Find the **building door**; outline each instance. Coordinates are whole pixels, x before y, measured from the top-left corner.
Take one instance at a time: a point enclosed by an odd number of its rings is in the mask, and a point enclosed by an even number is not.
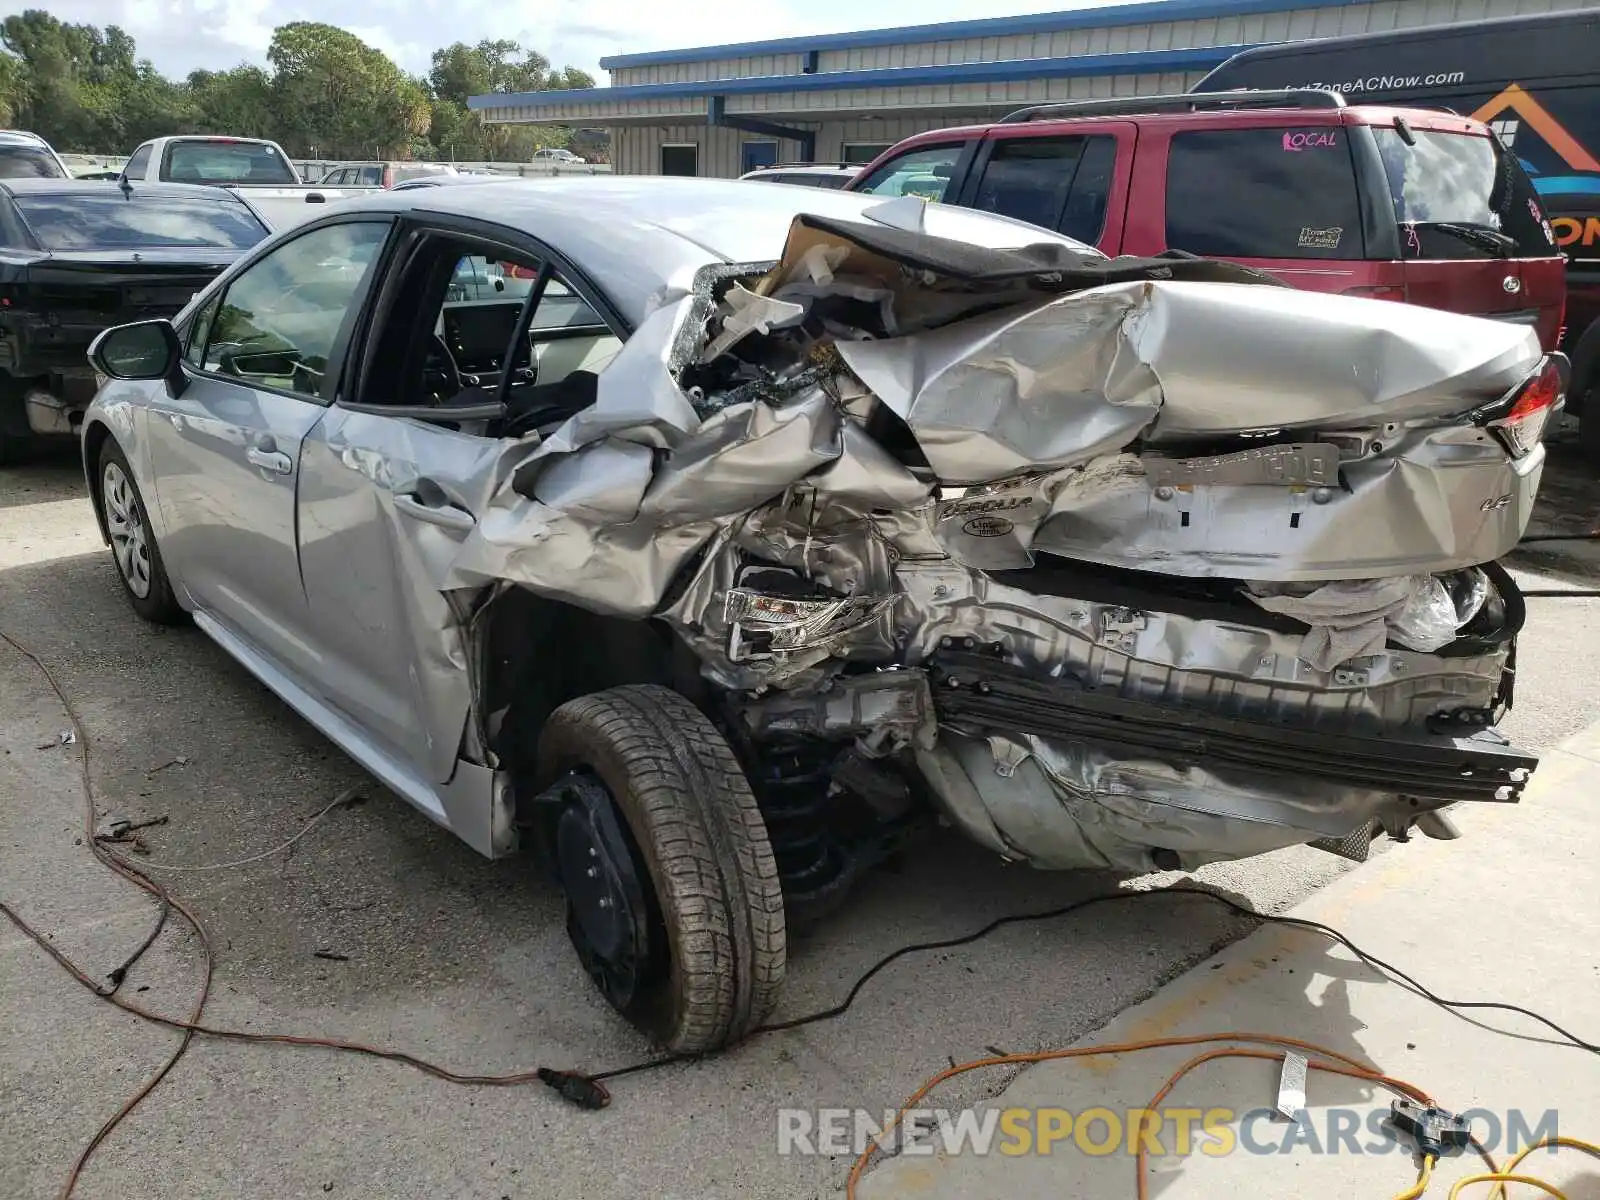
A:
[[[698,146],[693,144],[669,144],[660,146],[660,173],[665,176],[682,176],[693,177],[698,174]]]
[[[776,166],[779,160],[778,142],[774,140],[747,141],[742,144],[742,162],[741,173],[746,173],[762,168]]]

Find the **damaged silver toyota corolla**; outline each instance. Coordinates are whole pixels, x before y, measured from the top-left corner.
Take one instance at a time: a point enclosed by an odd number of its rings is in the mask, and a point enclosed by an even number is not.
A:
[[[786,928],[836,905],[862,871],[937,818],[1005,857],[1045,868],[1177,869],[1308,842],[1359,859],[1375,834],[1449,836],[1448,805],[1516,799],[1536,762],[1492,730],[1509,703],[1522,598],[1497,560],[1520,538],[1540,479],[1543,424],[1562,398],[1566,360],[1541,354],[1532,329],[1370,300],[1305,294],[1237,266],[1182,257],[1115,260],[1030,226],[936,204],[701,181],[592,178],[386,194],[342,206],[265,244],[202,293],[175,319],[108,330],[91,354],[106,383],[84,423],[84,456],[98,515],[134,608],[149,619],[193,621],[396,792],[487,856],[532,848],[559,879],[582,964],[616,1009],[674,1051],[701,1051],[742,1036],[772,1008],[784,972]]]

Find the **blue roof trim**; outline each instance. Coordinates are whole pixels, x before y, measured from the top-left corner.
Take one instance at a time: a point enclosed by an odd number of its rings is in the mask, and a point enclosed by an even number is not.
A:
[[[542,107],[574,103],[600,103],[631,100],[759,93],[837,90],[867,87],[897,87],[965,83],[1012,82],[1038,78],[1080,77],[1139,72],[1207,70],[1254,46],[1224,46],[1067,57],[724,79],[683,83],[627,85],[603,88],[495,94],[468,97],[468,108],[477,111],[515,107]]]
[[[948,22],[863,31],[607,56],[598,61],[604,70],[659,64],[694,62],[752,56],[852,49],[975,38],[1012,36],[1149,23],[1298,11],[1311,8],[1347,6],[1371,0],[1156,0],[1058,12]]]

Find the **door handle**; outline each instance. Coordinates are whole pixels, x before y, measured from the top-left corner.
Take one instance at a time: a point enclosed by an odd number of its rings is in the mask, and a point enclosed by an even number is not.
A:
[[[294,467],[288,454],[278,451],[271,451],[257,447],[252,447],[246,450],[246,458],[249,463],[265,471],[285,475],[290,473]]]
[[[417,520],[459,532],[467,532],[474,528],[476,522],[473,514],[453,505],[431,505],[424,502],[415,494],[395,494],[394,503],[399,511]]]

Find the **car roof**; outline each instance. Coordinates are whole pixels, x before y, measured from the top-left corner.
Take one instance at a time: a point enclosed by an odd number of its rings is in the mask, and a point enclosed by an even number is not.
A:
[[[54,195],[104,195],[122,193],[122,188],[108,186],[109,181],[74,178],[42,178],[0,178],[0,189],[17,196]],[[157,182],[130,183],[127,192],[139,195],[203,198],[219,202],[243,203],[238,195],[224,188],[197,184]]]
[[[39,135],[28,131],[16,130],[0,130],[0,144],[23,145],[40,148],[49,148],[48,142]]]
[[[740,181],[650,176],[603,176],[485,180],[480,185],[391,190],[341,203],[338,211],[428,211],[484,220],[520,230],[544,241],[584,271],[630,323],[638,324],[662,295],[688,291],[699,268],[722,262],[749,263],[774,261],[780,257],[794,217],[802,213],[843,220],[862,220],[864,211],[887,203],[882,197],[824,189],[745,187]],[[933,203],[924,209],[925,232],[992,248],[1012,248],[1041,243],[1063,244],[1098,254],[1071,239],[1007,217]]]

